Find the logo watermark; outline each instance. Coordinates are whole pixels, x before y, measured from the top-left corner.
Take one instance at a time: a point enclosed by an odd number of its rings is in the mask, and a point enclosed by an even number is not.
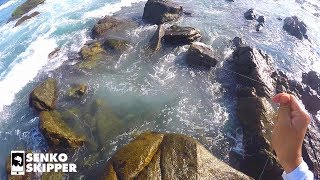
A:
[[[76,164],[72,163],[67,163],[68,159],[68,158],[67,154],[63,153],[27,153],[24,151],[11,151],[11,175],[24,175],[25,173],[38,172],[42,173],[45,172],[77,172],[77,168]]]

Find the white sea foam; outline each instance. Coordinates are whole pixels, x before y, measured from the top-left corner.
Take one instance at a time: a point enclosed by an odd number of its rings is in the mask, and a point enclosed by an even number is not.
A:
[[[11,0],[5,3],[0,6],[0,11],[7,8],[18,1],[19,0]]]
[[[16,93],[17,93],[28,83],[33,80],[36,76],[38,72],[43,66],[47,64],[48,58],[48,54],[54,50],[57,46],[57,45],[54,39],[47,39],[43,37],[38,37],[35,41],[31,43],[24,53],[20,54],[15,61],[20,63],[14,64],[6,76],[0,82],[0,94],[4,95],[6,96],[1,96],[0,107],[0,112],[5,105],[10,105],[13,101],[15,97]]]
[[[134,3],[143,2],[147,0],[121,0],[120,2],[112,4],[108,3],[104,6],[95,10],[88,12],[83,15],[84,18],[97,18],[102,17],[107,15],[111,15],[116,12],[121,10],[121,8],[125,7],[129,7]]]

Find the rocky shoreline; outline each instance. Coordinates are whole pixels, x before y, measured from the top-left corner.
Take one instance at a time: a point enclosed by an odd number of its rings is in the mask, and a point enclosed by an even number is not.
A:
[[[198,142],[192,138],[184,135],[148,132],[141,134],[128,144],[117,151],[108,161],[100,174],[107,179],[191,179],[281,179],[282,169],[270,144],[271,134],[276,108],[267,100],[280,91],[293,93],[301,100],[313,118],[303,145],[303,157],[315,175],[315,179],[320,179],[320,122],[316,117],[320,107],[320,75],[313,71],[303,74],[301,83],[289,78],[282,72],[277,70],[272,59],[264,52],[242,42],[241,38],[236,37],[232,42],[233,50],[232,58],[224,63],[232,65],[230,70],[236,81],[236,115],[243,131],[243,142],[245,154],[239,154],[231,150],[229,157],[238,162],[229,166],[215,157]],[[124,121],[111,111],[106,102],[95,100],[87,102],[81,107],[65,109],[58,108],[59,83],[59,79],[48,79],[36,86],[29,96],[29,104],[40,117],[39,129],[49,144],[49,151],[67,151],[71,156],[76,149],[86,148],[92,159],[80,160],[78,165],[82,168],[94,169],[93,163],[100,158],[104,148],[111,146],[105,143],[114,137],[115,132],[125,132]],[[156,56],[163,47],[174,47],[186,45],[190,45],[184,59],[190,68],[195,68],[207,71],[211,68],[225,68],[217,66],[221,61],[214,49],[201,42],[203,35],[197,28],[176,25],[175,21],[186,15],[182,7],[171,1],[157,0],[147,0],[142,18],[145,23],[158,25],[158,27],[154,35],[146,46],[145,56]],[[97,68],[107,61],[112,62],[117,61],[121,55],[131,47],[131,41],[120,35],[137,28],[137,24],[134,20],[105,16],[94,25],[91,32],[93,40],[86,43],[79,52],[76,64],[64,64],[62,68],[82,72],[89,72]],[[289,17],[284,20],[283,29],[299,39],[307,38],[305,24],[296,17]],[[67,100],[76,102],[86,96],[91,87],[84,83],[82,84],[70,84],[70,88],[64,95]],[[13,13],[12,20],[22,17],[17,23],[21,24],[25,20],[29,19],[34,16],[22,16],[44,1],[38,1],[28,0]],[[255,20],[257,16],[252,9],[244,14],[245,18],[249,20]],[[264,17],[260,16],[256,19],[261,27],[265,22]],[[60,178],[64,175],[58,174],[50,174],[51,178]],[[86,128],[90,129],[91,134],[87,133],[81,124],[86,123]],[[36,174],[27,174],[23,179],[32,178]],[[41,179],[45,179],[48,174],[43,174]],[[55,50],[49,57],[60,51]],[[8,175],[9,180],[16,178]],[[6,172],[10,172],[9,166]]]

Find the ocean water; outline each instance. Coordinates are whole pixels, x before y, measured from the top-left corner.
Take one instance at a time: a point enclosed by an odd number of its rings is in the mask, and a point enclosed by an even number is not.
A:
[[[14,9],[25,1],[21,0],[0,1],[0,179],[5,178],[5,161],[11,150],[20,149],[27,149],[39,151],[45,151],[47,146],[38,128],[39,120],[36,113],[28,106],[28,96],[30,92],[40,81],[49,76],[59,78],[60,96],[67,90],[69,83],[80,82],[87,82],[90,88],[88,97],[80,103],[85,104],[92,99],[100,99],[109,103],[117,115],[125,120],[129,114],[136,114],[133,120],[137,123],[128,123],[127,131],[118,133],[115,138],[108,141],[112,148],[105,150],[104,160],[108,159],[116,150],[131,139],[134,135],[147,130],[166,132],[182,133],[195,137],[201,142],[214,154],[228,163],[228,153],[232,148],[241,152],[241,130],[237,129],[237,124],[234,117],[234,97],[222,87],[229,87],[232,93],[232,78],[227,74],[220,76],[215,68],[208,72],[191,69],[185,65],[183,56],[187,50],[187,46],[170,49],[166,49],[156,58],[150,59],[142,55],[144,47],[155,30],[157,26],[147,25],[141,21],[145,0],[47,0],[29,13],[40,11],[40,15],[14,28],[15,21],[6,23]],[[313,70],[320,72],[320,18],[314,14],[320,12],[317,0],[296,1],[292,0],[280,1],[260,0],[262,1],[244,0],[230,2],[223,0],[176,0],[187,11],[192,12],[192,16],[186,16],[180,19],[177,24],[196,27],[200,29],[203,35],[203,42],[218,50],[221,63],[231,55],[231,50],[227,48],[228,41],[236,36],[242,37],[247,43],[263,50],[272,57],[277,67],[287,73],[295,79],[300,80],[302,72]],[[91,29],[98,19],[106,15],[112,15],[133,19],[138,23],[138,27],[122,36],[132,41],[131,48],[122,55],[117,62],[105,65],[99,69],[79,75],[58,68],[64,63],[71,64],[71,59],[90,38]],[[306,40],[301,41],[289,35],[282,30],[283,22],[276,19],[296,15],[308,26],[308,34],[310,41]],[[246,21],[243,17],[243,13],[250,8],[255,8],[259,15],[266,16],[266,25],[260,33],[255,31],[256,22]],[[63,109],[73,105],[60,97],[58,106]],[[62,48],[54,59],[49,59],[48,54],[58,47]],[[83,158],[79,152],[78,158]]]

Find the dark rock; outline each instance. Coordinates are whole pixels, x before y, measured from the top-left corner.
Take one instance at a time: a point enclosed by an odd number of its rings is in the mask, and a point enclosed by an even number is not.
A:
[[[284,20],[280,17],[278,17],[277,20],[281,21]]]
[[[52,52],[48,54],[48,58],[50,59],[56,57],[58,53],[61,49],[59,48],[55,48]]]
[[[12,14],[10,20],[8,21],[11,21],[21,17],[23,15],[29,12],[40,4],[44,3],[45,0],[28,0],[16,8]]]
[[[122,53],[128,49],[129,47],[129,42],[125,40],[117,39],[107,39],[104,43],[104,47],[106,50],[110,50],[117,53]]]
[[[271,77],[273,71],[274,73],[274,69],[272,63],[269,57],[260,51],[248,46],[241,46],[234,51],[233,56],[234,60],[233,61],[234,65],[233,66],[233,70],[239,75],[236,75],[237,81],[241,85],[255,88],[258,96],[263,97],[271,97],[271,95],[274,91],[273,79]]]
[[[218,61],[215,57],[215,54],[213,50],[203,44],[197,43],[193,43],[188,50],[186,60],[189,65],[194,66],[204,67],[208,68],[213,67],[218,63]]]
[[[107,179],[160,179],[239,179],[252,179],[220,161],[209,152],[198,142],[191,138],[184,135],[152,133],[147,132],[140,135],[134,140],[116,152],[114,156],[108,161],[107,170],[105,174]]]
[[[163,25],[158,25],[158,27],[155,33],[151,39],[150,39],[149,43],[149,47],[152,51],[156,51],[160,50],[160,49],[162,45],[162,39],[165,34],[165,30]]]
[[[308,165],[309,169],[313,172],[315,180],[316,179],[320,179],[320,120],[315,117],[317,116],[313,116],[306,135],[304,139],[302,151],[303,158],[304,160]]]
[[[244,13],[244,17],[248,20],[252,20],[256,19],[256,11],[255,13],[254,9],[249,9],[248,11]]]
[[[50,78],[46,80],[46,81],[39,85],[30,93],[29,98],[29,102],[31,106],[33,106],[36,110],[41,111],[48,111],[53,110],[56,108],[57,94],[58,92],[57,87],[57,83],[55,79]]]
[[[100,38],[108,35],[109,32],[113,30],[117,31],[125,26],[129,25],[131,22],[121,19],[120,19],[113,17],[109,16],[105,16],[103,19],[99,20],[97,24],[93,27],[92,32],[93,37],[96,38]]]
[[[196,29],[191,27],[182,27],[174,25],[167,29],[166,28],[165,34],[163,38],[166,43],[174,45],[180,45],[189,44],[193,42],[200,41],[202,37],[202,36],[199,30]]]
[[[184,15],[188,16],[192,16],[193,13],[188,11],[184,11],[184,13],[183,11]]]
[[[40,14],[40,13],[36,11],[37,12],[33,12],[32,14],[24,16],[18,20],[16,24],[15,23],[15,27],[20,25],[21,24],[25,21],[34,17]]]
[[[149,23],[154,24],[163,24],[163,23],[172,21],[176,20],[182,16],[183,12],[183,11],[182,7],[174,3],[170,0],[148,0],[144,7],[143,20]]]
[[[260,174],[263,179],[280,179],[283,170],[276,157],[272,154],[272,150],[270,142],[271,140],[272,121],[274,117],[275,111],[271,105],[266,98],[252,97],[254,95],[250,94],[248,97],[244,97],[245,94],[242,93],[242,97],[239,98],[237,104],[237,116],[241,124],[243,131],[243,143],[246,156],[240,161],[240,167],[241,171],[254,178],[259,180]],[[262,175],[260,173],[265,169]]]
[[[300,22],[296,16],[291,16],[293,17],[288,17],[284,19],[284,24],[283,29],[289,33],[290,35],[294,36],[299,39],[302,40],[304,36],[305,36],[307,31],[306,26],[301,20]]]
[[[260,25],[260,23],[263,24],[265,23],[265,17],[263,16],[259,16],[257,20],[259,23]]]
[[[311,89],[309,85],[308,87],[306,87],[302,93],[301,99],[306,108],[310,113],[315,114],[320,110],[320,97],[317,93],[317,92]]]
[[[237,48],[244,45],[244,43],[242,39],[243,38],[237,37],[235,37],[232,41],[232,45]]]
[[[305,83],[305,84],[310,86],[313,90],[317,91],[318,94],[320,94],[320,74],[318,74],[318,73],[314,71],[311,71],[307,73],[303,73],[302,78],[302,82]]]
[[[242,88],[238,88],[236,92],[236,96],[240,98],[241,97],[257,97],[255,88],[253,87],[240,87]]]
[[[86,84],[74,84],[76,85],[72,85],[72,86],[68,91],[68,96],[72,98],[79,98],[83,96],[83,95],[87,93],[88,87],[88,85]]]
[[[39,126],[40,130],[44,136],[48,141],[48,143],[51,147],[55,149],[57,148],[58,149],[63,148],[61,149],[70,148],[76,148],[83,145],[86,142],[86,138],[83,137],[75,134],[67,125],[61,118],[60,114],[58,112],[54,111],[44,111],[40,113],[40,122]]]
[[[260,23],[256,26],[256,30],[257,32],[261,31],[264,25]]]

